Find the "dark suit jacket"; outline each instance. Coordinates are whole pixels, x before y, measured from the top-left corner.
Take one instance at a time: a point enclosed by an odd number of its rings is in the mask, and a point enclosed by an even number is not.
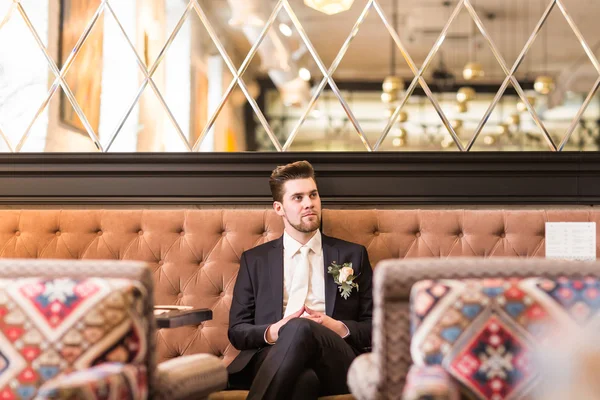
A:
[[[268,345],[264,342],[264,335],[268,326],[282,319],[283,315],[283,236],[242,253],[240,265],[230,310],[228,337],[233,346],[242,351],[228,368],[229,373],[239,372],[244,368],[259,349]],[[370,350],[372,323],[372,271],[365,246],[322,235],[324,266],[326,315],[341,321],[349,328],[350,334],[345,340],[358,354]],[[359,286],[358,293],[354,288],[348,299],[342,298],[333,277],[327,273],[327,267],[334,261],[339,264],[351,262],[355,275],[359,274],[355,281]]]

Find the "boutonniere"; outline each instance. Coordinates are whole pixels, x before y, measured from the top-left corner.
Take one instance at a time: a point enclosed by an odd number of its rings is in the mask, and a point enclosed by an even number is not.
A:
[[[350,295],[353,288],[355,288],[358,292],[358,284],[354,280],[357,276],[354,275],[354,271],[352,267],[352,263],[344,263],[340,265],[333,261],[331,265],[328,268],[328,273],[332,275],[335,283],[337,284],[342,297],[346,300]]]

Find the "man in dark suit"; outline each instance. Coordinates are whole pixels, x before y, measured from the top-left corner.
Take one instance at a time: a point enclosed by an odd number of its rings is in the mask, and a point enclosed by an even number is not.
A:
[[[318,396],[349,393],[346,378],[350,364],[357,355],[370,349],[372,321],[372,272],[365,247],[321,234],[321,204],[312,166],[305,160],[276,168],[269,179],[274,202],[274,209],[283,219],[285,230],[282,237],[249,250],[242,254],[230,312],[229,341],[241,352],[229,366],[230,388],[250,389],[248,399],[314,399]],[[327,269],[332,265],[339,275]]]

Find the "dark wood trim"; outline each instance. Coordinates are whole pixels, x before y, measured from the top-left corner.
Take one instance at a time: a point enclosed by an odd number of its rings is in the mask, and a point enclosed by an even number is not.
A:
[[[268,177],[275,166],[302,159],[309,160],[315,168],[324,205],[419,205],[600,204],[600,153],[366,153],[240,153],[146,154],[30,154],[0,155],[0,204],[50,204],[141,205],[152,204],[269,205],[271,201],[268,185]]]

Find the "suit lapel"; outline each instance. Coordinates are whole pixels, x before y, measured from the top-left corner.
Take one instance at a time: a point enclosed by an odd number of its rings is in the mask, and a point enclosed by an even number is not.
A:
[[[270,284],[273,296],[275,311],[278,320],[282,319],[283,315],[283,267],[284,269],[283,260],[283,236],[273,242],[273,247],[269,250],[268,257],[268,261],[270,280]]]
[[[338,289],[332,275],[328,274],[328,267],[333,262],[340,262],[339,257],[339,251],[335,246],[335,242],[329,236],[322,235],[323,256],[324,264],[325,295],[326,314],[332,318],[335,302],[337,298],[336,294]]]

